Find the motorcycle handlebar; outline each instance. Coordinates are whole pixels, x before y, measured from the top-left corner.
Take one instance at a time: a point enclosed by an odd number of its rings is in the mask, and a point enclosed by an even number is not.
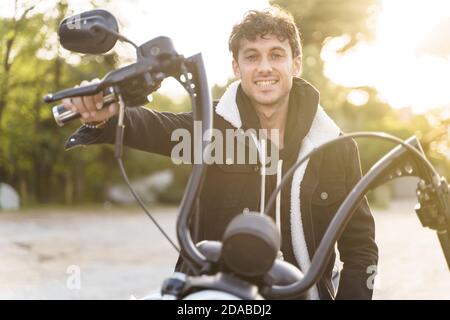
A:
[[[405,154],[412,154],[417,162],[422,164],[416,168],[416,174],[420,177],[429,180],[439,176],[434,168],[420,151],[419,143],[415,137],[403,141],[393,136],[384,133],[362,132],[341,136],[324,144],[313,150],[288,170],[279,186],[272,194],[265,211],[271,210],[276,195],[296,169],[315,153],[332,144],[340,141],[358,137],[375,137],[400,144],[376,163],[371,169],[357,184],[346,198],[339,208],[323,237],[311,263],[310,267],[306,272],[304,278],[292,284],[285,286],[274,286],[263,288],[263,295],[267,297],[276,299],[295,298],[302,295],[319,280],[325,270],[326,264],[334,248],[334,245],[342,233],[352,216],[354,210],[375,182],[400,161]],[[449,235],[450,230],[446,230],[447,242],[450,241]],[[445,255],[447,256],[446,247],[442,246]]]

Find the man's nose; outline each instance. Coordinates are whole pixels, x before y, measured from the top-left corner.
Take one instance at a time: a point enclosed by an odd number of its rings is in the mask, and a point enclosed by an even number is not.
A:
[[[272,70],[272,66],[268,58],[267,57],[263,57],[260,61],[259,65],[258,66],[258,72],[264,73],[271,72]]]

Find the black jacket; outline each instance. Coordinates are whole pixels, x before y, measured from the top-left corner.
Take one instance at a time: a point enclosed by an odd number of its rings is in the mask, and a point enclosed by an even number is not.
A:
[[[292,190],[282,191],[281,212],[282,250],[286,260],[300,267],[295,256],[290,232],[295,219],[301,220],[307,252],[312,258],[331,220],[342,202],[361,176],[360,162],[357,145],[353,140],[339,145],[333,145],[314,155],[306,166],[298,188],[300,216],[293,215]],[[205,180],[199,203],[199,228],[196,240],[220,240],[227,224],[236,215],[246,210],[259,211],[261,204],[260,190],[261,186],[260,164],[214,164],[208,166]],[[331,280],[335,256],[328,263],[325,274],[317,286],[318,293],[321,299],[371,299],[372,291],[368,285],[369,273],[368,268],[377,264],[378,250],[375,241],[374,221],[366,200],[364,200],[355,212],[338,242],[339,255],[343,266],[337,291]],[[289,105],[289,114],[285,137],[285,149],[281,150],[281,157],[287,166],[283,166],[283,174],[296,161],[298,150],[305,151],[308,147],[312,148],[329,134],[328,126],[335,126],[318,105],[319,99],[318,92],[308,83],[301,79],[294,79],[295,95],[291,94]],[[171,155],[172,149],[179,141],[170,141],[173,130],[183,128],[193,132],[192,112],[174,114],[167,112],[158,112],[143,108],[131,108],[126,110],[125,123],[126,127],[125,144],[130,147],[167,156]],[[222,132],[228,129],[245,129],[258,127],[255,115],[245,102],[239,87],[233,92],[229,89],[215,108],[214,117],[214,127]],[[70,137],[66,145],[68,149],[76,146],[101,143],[113,143],[115,126],[117,119],[113,118],[103,130],[82,127]],[[274,178],[268,177],[266,185],[266,197],[274,189]],[[227,98],[231,105],[235,100],[234,108],[227,105]],[[177,268],[182,266],[179,262]]]

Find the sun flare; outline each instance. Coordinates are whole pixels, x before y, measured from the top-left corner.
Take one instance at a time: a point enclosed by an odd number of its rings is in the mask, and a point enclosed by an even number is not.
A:
[[[422,113],[434,108],[450,108],[450,2],[442,0],[384,0],[375,32],[376,37],[374,42],[359,44],[348,52],[342,55],[335,53],[346,41],[345,36],[328,42],[322,51],[322,56],[326,62],[325,72],[327,76],[336,82],[349,87],[368,86],[373,86],[378,89],[380,98],[396,108],[411,107],[414,112]]]

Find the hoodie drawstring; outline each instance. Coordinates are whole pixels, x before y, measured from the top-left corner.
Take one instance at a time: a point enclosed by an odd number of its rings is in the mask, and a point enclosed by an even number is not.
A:
[[[261,138],[260,143],[257,143],[259,146],[258,150],[260,154],[261,167],[260,169],[261,179],[260,202],[260,214],[264,214],[265,208],[265,200],[266,178],[266,159],[267,141]],[[281,191],[277,194],[276,203],[276,210],[275,219],[277,227],[280,233],[281,231]],[[280,158],[277,163],[277,172],[276,189],[280,185],[282,176],[282,166],[283,162]]]
[[[281,189],[280,191],[277,195],[276,202],[276,224],[278,229],[281,235],[281,212],[280,214],[281,208]],[[281,182],[282,174],[282,170],[283,160],[279,159],[277,165],[277,177],[276,188],[278,188]]]
[[[265,210],[265,184],[266,170],[265,166],[266,160],[265,162],[266,156],[266,140],[262,139],[260,147],[261,146],[260,150],[261,156],[261,165],[260,169],[261,177],[261,184],[260,203],[261,203],[260,210],[261,215],[263,215]]]

